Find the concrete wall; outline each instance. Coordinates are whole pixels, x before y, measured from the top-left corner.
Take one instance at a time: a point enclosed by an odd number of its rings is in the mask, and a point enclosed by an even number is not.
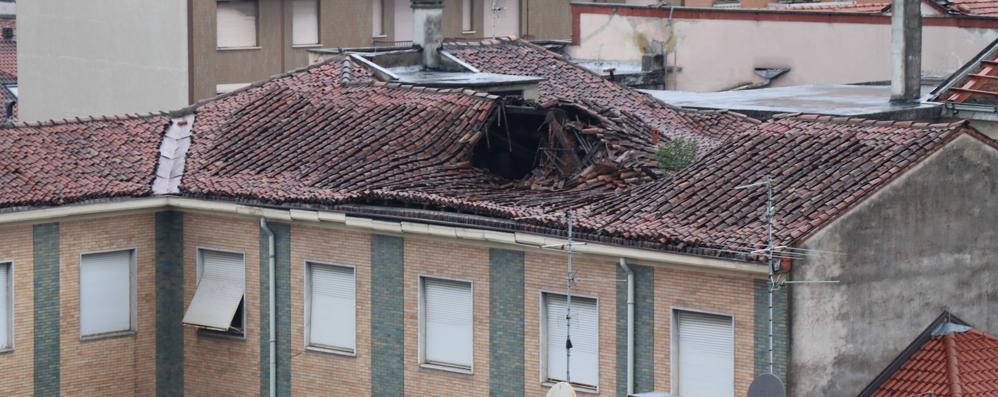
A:
[[[961,137],[807,241],[804,248],[847,253],[842,255],[820,254],[794,268],[794,280],[838,280],[836,285],[797,285],[792,288],[791,395],[855,395],[895,358],[942,310],[948,310],[978,328],[993,334],[998,332],[998,295],[995,290],[998,280],[995,258],[998,254],[998,201],[993,199],[998,192],[998,151],[970,137]]]
[[[784,86],[823,83],[848,83],[890,80],[890,28],[887,17],[876,23],[851,21],[841,17],[842,22],[828,23],[833,19],[813,15],[809,22],[802,17],[755,21],[757,14],[736,11],[708,10],[700,12],[692,10],[676,11],[673,21],[669,22],[667,9],[626,11],[647,16],[635,16],[622,12],[611,13],[608,7],[586,6],[593,11],[579,14],[579,45],[570,48],[569,53],[575,58],[593,60],[640,61],[642,52],[659,46],[654,41],[663,43],[670,50],[669,65],[681,68],[679,72],[669,76],[668,89],[691,91],[719,91],[747,82],[762,81],[754,72],[755,67],[790,67],[791,71],[773,82],[773,86]],[[998,36],[998,22],[992,22],[990,27],[939,26],[927,22],[923,34],[923,74],[927,76],[947,76],[964,64]]]
[[[130,1],[95,0],[91,1],[23,1],[18,4],[19,119],[28,121],[76,116],[146,112],[182,107],[188,103],[187,32],[187,10],[185,1],[140,0]]]

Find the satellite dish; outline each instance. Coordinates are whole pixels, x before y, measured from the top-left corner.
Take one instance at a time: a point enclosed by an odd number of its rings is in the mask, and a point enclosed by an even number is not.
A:
[[[766,373],[756,378],[749,387],[748,393],[748,397],[786,397],[786,392],[783,382],[776,376],[770,373]]]
[[[576,397],[576,394],[574,390],[567,382],[561,382],[556,384],[550,389],[546,395],[546,397]]]

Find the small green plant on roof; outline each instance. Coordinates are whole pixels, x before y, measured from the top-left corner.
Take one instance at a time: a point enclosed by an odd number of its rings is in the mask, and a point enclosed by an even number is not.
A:
[[[677,136],[670,139],[660,146],[658,148],[656,152],[656,159],[658,164],[661,169],[667,172],[676,172],[688,166],[695,158],[699,145],[695,139],[679,136]]]

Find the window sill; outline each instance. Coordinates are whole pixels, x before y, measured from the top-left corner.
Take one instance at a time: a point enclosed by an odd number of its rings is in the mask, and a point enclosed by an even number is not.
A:
[[[133,330],[128,330],[126,331],[119,331],[97,334],[81,336],[79,340],[84,342],[91,341],[128,337],[137,335],[137,332]]]
[[[575,384],[571,384],[572,387],[576,392],[581,393],[597,395],[600,393],[598,387],[585,385]],[[542,387],[546,388],[550,388],[561,381],[548,380],[541,383]]]
[[[249,47],[217,47],[216,50],[219,51],[223,51],[227,52],[234,51],[244,51],[259,50],[263,48],[259,46],[251,46]]]
[[[0,349],[0,355],[11,353],[15,352],[13,347],[7,347],[9,348],[4,348]]]
[[[329,354],[348,357],[357,357],[356,351],[339,350],[339,349],[317,346],[312,345],[308,345],[305,350],[309,351],[319,353]]]
[[[197,335],[215,338],[232,340],[237,341],[246,341],[245,333],[243,334],[237,334],[224,332],[220,331],[216,331],[204,328],[197,328]]]
[[[469,30],[471,31],[462,31],[462,34],[467,35],[472,35],[478,33],[474,30]]]
[[[314,43],[312,44],[294,44],[293,43],[292,48],[321,48],[323,44],[319,43]]]
[[[373,34],[372,39],[385,39],[389,36],[383,34],[381,35],[374,35]]]
[[[471,375],[473,374],[473,369],[465,367],[445,365],[428,363],[421,363],[420,366],[422,368],[444,371],[462,374]]]

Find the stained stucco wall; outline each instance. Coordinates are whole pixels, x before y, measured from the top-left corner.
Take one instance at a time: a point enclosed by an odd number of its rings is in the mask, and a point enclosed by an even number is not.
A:
[[[976,327],[991,333],[998,331],[998,234],[998,202],[994,198],[998,191],[998,151],[971,137],[960,137],[862,205],[809,240],[804,248],[845,253],[841,255],[820,254],[794,268],[794,278],[798,280],[838,280],[836,285],[795,285],[792,290],[790,395],[817,395],[834,396],[855,395],[882,370],[943,310],[948,310]]]
[[[848,83],[890,80],[890,26],[886,24],[838,23],[789,21],[762,21],[723,19],[692,19],[674,18],[671,24],[667,18],[584,13],[580,17],[580,45],[569,49],[574,58],[594,60],[639,61],[644,48],[654,41],[663,42],[670,50],[669,64],[683,69],[670,77],[669,89],[692,91],[720,91],[745,82],[762,81],[753,71],[758,67],[790,67],[791,71],[773,82],[773,86],[784,86],[823,83]],[[965,63],[998,36],[996,29],[925,26],[923,34],[923,74],[930,76],[947,76]]]
[[[187,44],[186,36],[187,14],[186,1],[138,0],[125,1],[94,0],[90,1],[22,1],[18,5],[19,118],[28,121],[73,116],[146,112],[177,108],[186,105],[188,100]]]

